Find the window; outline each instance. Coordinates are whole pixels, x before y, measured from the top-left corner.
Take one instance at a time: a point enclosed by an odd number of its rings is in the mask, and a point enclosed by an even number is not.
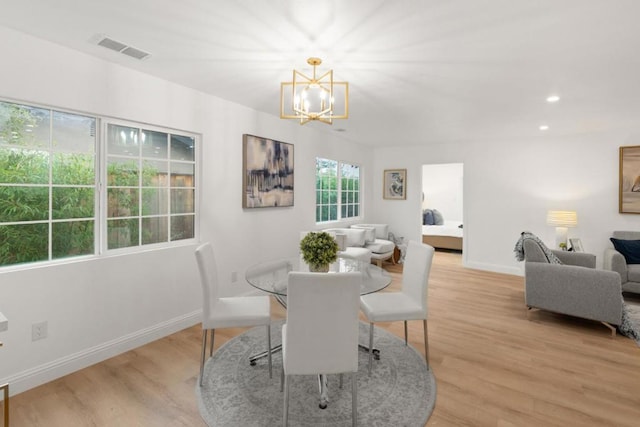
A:
[[[179,135],[166,132],[118,124],[108,123],[107,128],[107,245],[107,249],[114,249],[195,238],[195,138],[191,136]]]
[[[343,163],[328,159],[316,158],[316,223],[334,221],[341,219],[357,217],[360,215],[360,166]]]
[[[0,266],[91,254],[95,252],[95,195],[96,181],[95,164],[96,118],[4,102],[0,102]]]
[[[55,110],[0,101],[0,267],[17,264],[95,254],[98,248],[105,250],[137,247],[153,244],[166,244],[195,237],[195,206],[196,136],[160,128],[143,127],[129,123],[117,123],[105,120],[103,138],[95,134],[99,118]],[[100,194],[98,182],[106,182],[106,188]]]

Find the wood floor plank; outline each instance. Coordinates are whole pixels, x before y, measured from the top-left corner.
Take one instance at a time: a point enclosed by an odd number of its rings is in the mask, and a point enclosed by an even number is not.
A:
[[[436,251],[429,285],[429,340],[431,365],[437,382],[436,406],[427,426],[594,426],[636,427],[640,421],[640,349],[632,340],[619,335],[612,339],[607,329],[599,323],[525,308],[522,277],[462,268],[460,254]],[[11,403],[12,426],[46,427],[93,426],[204,426],[198,411],[194,390],[199,364],[201,329],[195,326],[13,397]],[[409,342],[423,355],[422,322],[409,322]],[[215,349],[244,330],[236,328],[216,331]],[[394,282],[386,291],[398,290],[402,265],[385,264],[385,268],[393,274]],[[405,335],[402,322],[377,324],[401,337]],[[274,318],[284,318],[284,310],[274,301],[272,305]]]

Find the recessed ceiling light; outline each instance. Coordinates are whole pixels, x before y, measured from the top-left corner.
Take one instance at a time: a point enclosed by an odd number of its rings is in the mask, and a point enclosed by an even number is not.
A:
[[[558,95],[551,95],[546,98],[546,100],[547,102],[552,103],[558,102],[560,98]]]
[[[549,126],[547,125],[540,125],[539,128],[541,131],[545,131],[549,129]]]

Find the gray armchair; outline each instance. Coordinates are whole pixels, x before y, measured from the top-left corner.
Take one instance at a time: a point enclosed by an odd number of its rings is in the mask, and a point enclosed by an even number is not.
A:
[[[611,325],[620,325],[623,305],[620,276],[614,272],[595,269],[596,257],[592,254],[562,251],[552,251],[560,260],[564,264],[555,264],[549,262],[543,250],[536,241],[529,239],[523,241],[525,268],[525,302],[528,308],[537,308],[559,313],[598,321],[610,328],[613,337],[617,330]]]
[[[640,264],[628,264],[622,254],[613,248],[606,248],[604,254],[603,265],[603,269],[617,272],[621,278],[622,292],[631,292],[640,294]],[[636,231],[614,231],[612,237],[617,239],[626,240],[640,240],[640,232]]]

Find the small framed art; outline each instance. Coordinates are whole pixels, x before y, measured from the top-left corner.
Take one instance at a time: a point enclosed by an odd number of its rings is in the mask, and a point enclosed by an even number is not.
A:
[[[640,146],[623,146],[619,148],[619,213],[627,213],[640,214]]]
[[[402,200],[406,199],[406,169],[390,169],[384,170],[383,185],[383,199],[389,199]]]
[[[572,250],[575,252],[584,252],[584,250],[580,239],[578,238],[570,238],[569,241],[571,245]]]

